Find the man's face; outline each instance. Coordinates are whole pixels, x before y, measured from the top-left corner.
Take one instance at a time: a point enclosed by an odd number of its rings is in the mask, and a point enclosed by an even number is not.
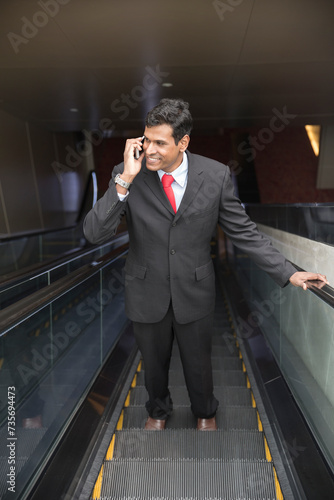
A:
[[[163,170],[169,173],[175,170],[181,164],[183,157],[183,153],[187,148],[189,141],[189,136],[184,136],[177,145],[172,135],[173,130],[171,126],[166,124],[162,124],[154,127],[146,127],[144,133],[143,149],[145,153],[146,165],[149,170],[154,171]]]

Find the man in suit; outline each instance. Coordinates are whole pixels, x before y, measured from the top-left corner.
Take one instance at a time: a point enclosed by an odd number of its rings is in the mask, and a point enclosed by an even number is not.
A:
[[[197,419],[197,429],[202,430],[216,430],[215,416],[218,404],[213,392],[211,357],[211,345],[215,288],[215,277],[210,251],[210,242],[218,222],[233,242],[244,251],[282,287],[290,282],[306,289],[306,280],[315,279],[327,282],[326,278],[320,274],[298,272],[271,244],[269,240],[260,234],[233,193],[233,186],[228,167],[215,161],[188,152],[192,122],[188,104],[182,100],[164,99],[147,114],[144,137],[126,140],[123,163],[115,167],[107,192],[87,215],[84,226],[85,235],[92,243],[100,243],[114,234],[122,217],[126,215],[130,244],[125,269],[126,285],[125,289],[126,313],[133,322],[135,336],[145,364],[145,383],[149,398],[146,406],[149,414],[145,429],[162,430],[172,410],[172,402],[168,388],[168,374],[173,338],[177,339],[192,410]],[[136,148],[140,155],[135,158]]]

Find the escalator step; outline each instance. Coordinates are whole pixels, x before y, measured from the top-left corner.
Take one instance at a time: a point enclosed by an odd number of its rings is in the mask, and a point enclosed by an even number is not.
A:
[[[227,461],[234,460],[266,460],[264,441],[262,432],[256,431],[235,430],[227,431],[220,430],[206,433],[193,430],[166,430],[162,432],[145,431],[141,430],[129,430],[117,431],[116,435],[113,459],[175,459],[219,459]]]
[[[239,352],[228,345],[213,344],[212,351],[213,355],[216,357],[230,358],[234,358],[235,359],[239,357]],[[173,349],[172,354],[173,357],[180,358],[180,354],[179,350],[177,346],[176,345]]]
[[[215,387],[214,393],[221,406],[251,406],[252,402],[250,390],[245,387]],[[190,405],[187,389],[185,386],[174,386],[170,388],[171,397],[175,406]],[[146,387],[140,386],[133,389],[130,394],[130,405],[135,406],[144,406],[148,398]]]
[[[212,370],[242,370],[242,360],[237,357],[230,357],[226,358],[222,357],[216,357],[214,354],[212,357]],[[175,356],[176,357],[172,357],[170,367],[171,370],[182,370],[182,366],[180,358]],[[145,369],[144,362],[142,368]]]
[[[196,500],[229,499],[276,500],[273,468],[271,463],[235,461],[227,462],[212,460],[205,460],[201,461],[187,460],[172,461],[166,460],[115,460],[105,463],[103,473],[103,484],[100,498],[111,500],[120,499],[124,500],[129,499],[163,499],[176,500],[189,499]]]
[[[246,387],[246,374],[239,370],[225,370],[223,371],[213,371],[213,380],[215,386],[221,386]],[[182,371],[171,370],[169,373],[169,382],[171,386],[185,385],[185,380]],[[144,370],[141,370],[137,375],[136,386],[144,386]]]
[[[257,412],[255,408],[241,407],[227,407],[219,406],[216,417],[218,429],[230,430],[237,429],[258,430]],[[174,411],[167,421],[166,425],[166,429],[196,429],[196,420],[189,407],[174,407]],[[143,429],[148,415],[145,407],[136,407],[130,406],[124,409],[123,429]]]

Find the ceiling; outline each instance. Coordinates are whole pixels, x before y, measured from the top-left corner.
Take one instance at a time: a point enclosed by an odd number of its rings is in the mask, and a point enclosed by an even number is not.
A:
[[[189,101],[197,130],[210,131],[221,128],[266,125],[277,112],[289,117],[294,125],[334,123],[334,0],[1,0],[0,39],[0,108],[49,130],[64,131],[95,129],[112,126],[116,135],[141,129],[146,112],[162,97],[181,97]],[[173,83],[172,87],[164,88],[163,83]]]

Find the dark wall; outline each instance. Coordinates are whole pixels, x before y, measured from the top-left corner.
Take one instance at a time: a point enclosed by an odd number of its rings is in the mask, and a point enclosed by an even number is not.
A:
[[[4,112],[0,110],[0,124],[1,128],[0,141],[0,236],[5,236],[34,231],[59,228],[71,225],[75,222],[81,202],[87,179],[87,171],[95,166],[88,156],[84,156],[76,153],[76,136],[71,133],[53,133]]]
[[[270,135],[263,134],[263,129],[226,129],[219,134],[203,135],[192,134],[189,148],[191,152],[210,157],[229,165],[240,185],[243,177],[251,170],[253,177],[254,189],[258,189],[258,195],[260,203],[295,203],[328,202],[334,201],[334,189],[317,189],[316,184],[318,161],[310,145],[305,129],[301,127],[287,127],[283,131]],[[95,160],[99,186],[102,195],[107,189],[113,167],[123,161],[124,138],[111,138],[105,140],[95,151]],[[243,202],[252,201],[247,199],[248,193],[242,189],[238,192]]]

